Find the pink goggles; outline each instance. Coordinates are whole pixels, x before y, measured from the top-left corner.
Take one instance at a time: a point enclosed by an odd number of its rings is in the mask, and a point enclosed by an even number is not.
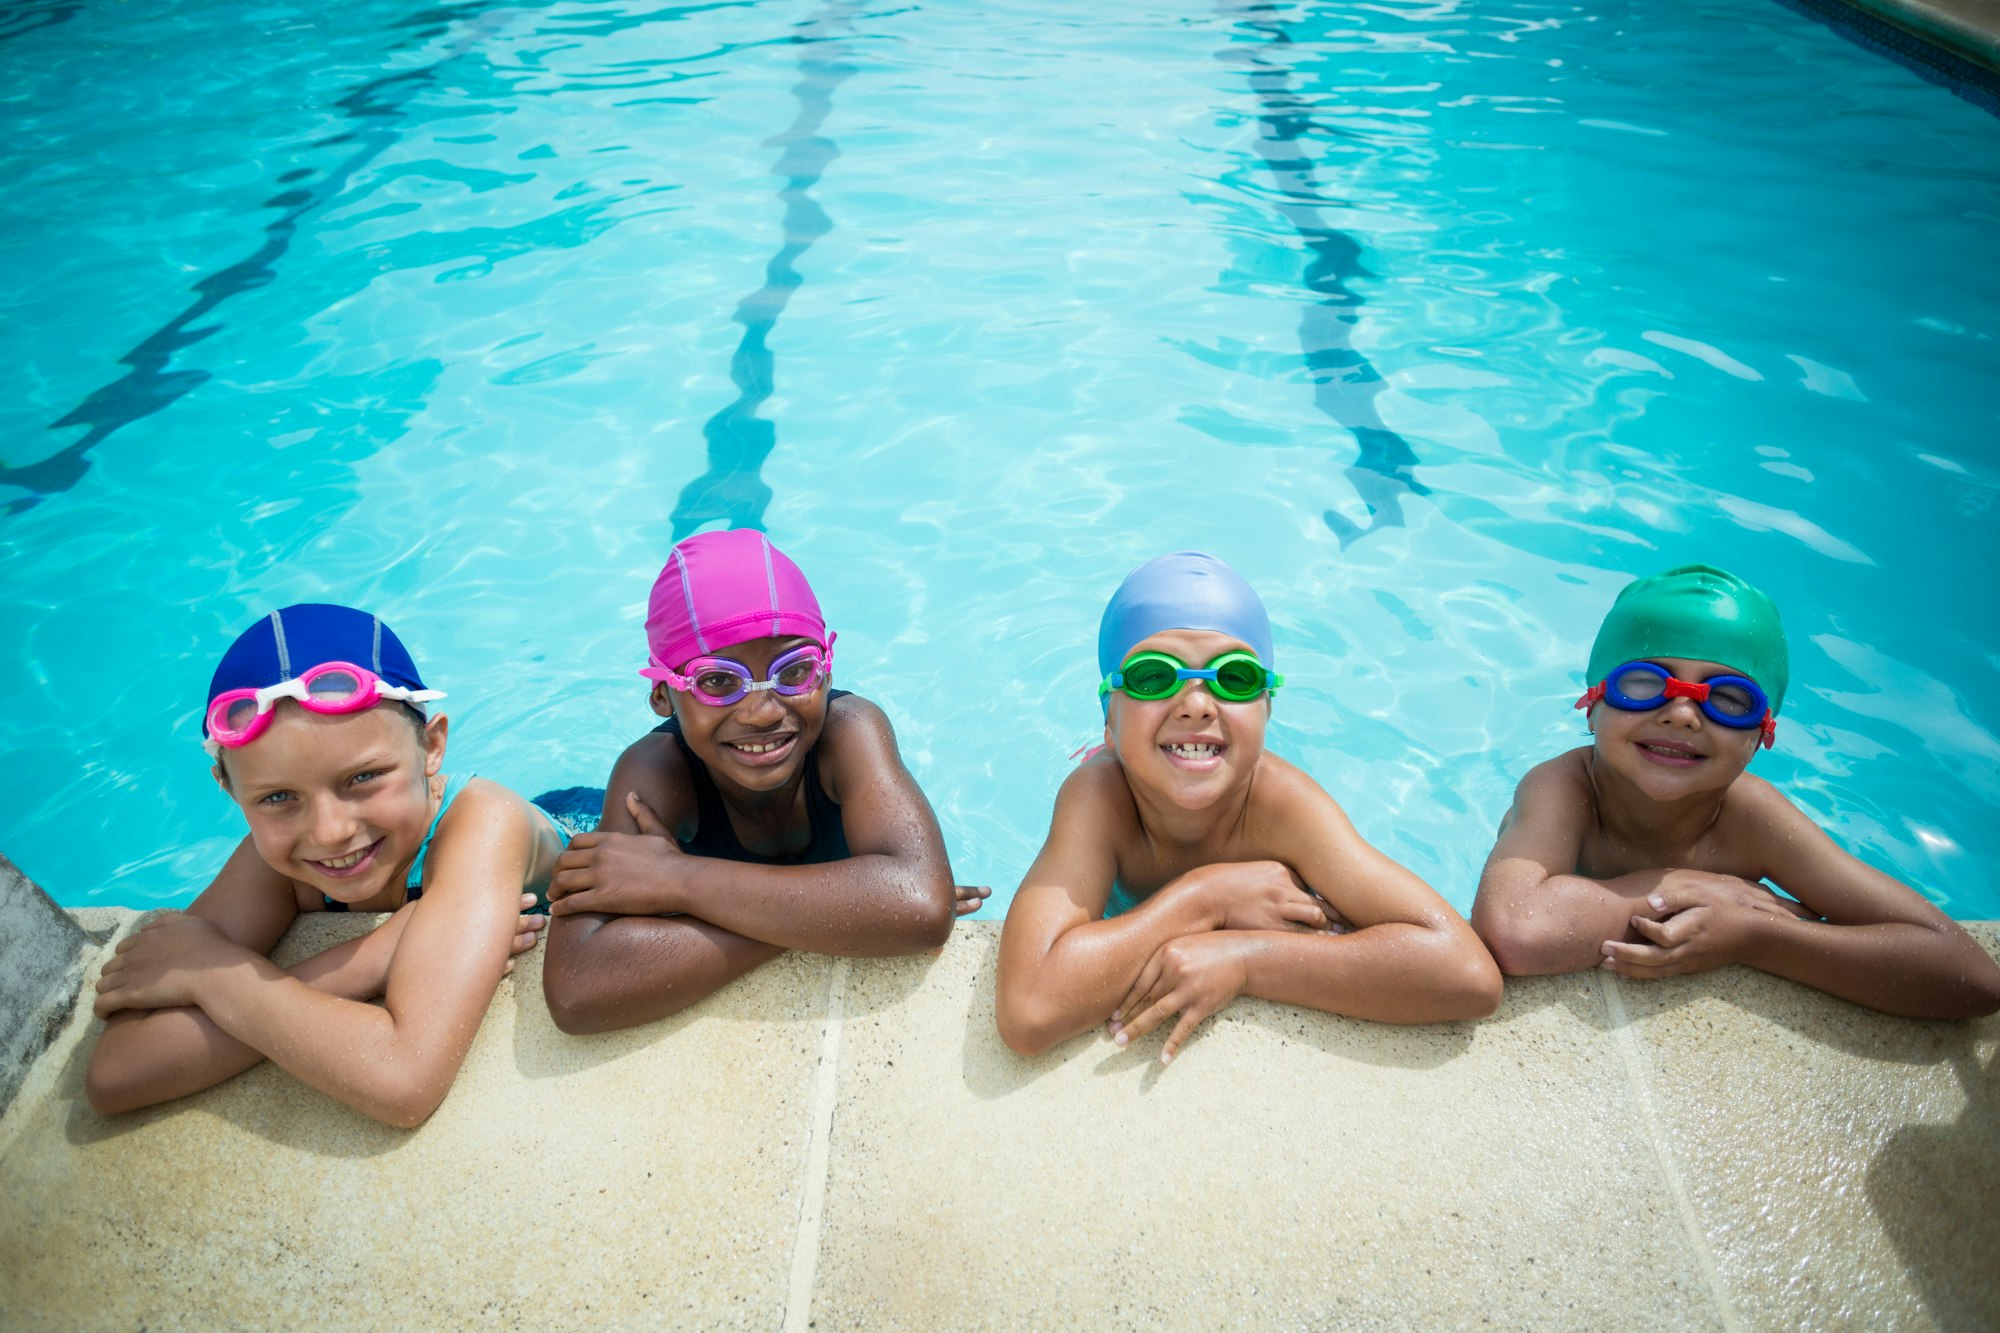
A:
[[[688,662],[683,673],[666,668],[650,668],[642,674],[689,693],[702,704],[718,707],[735,704],[754,692],[770,690],[789,698],[813,693],[831,674],[833,644],[838,635],[830,635],[826,647],[810,643],[783,654],[771,663],[767,678],[758,681],[748,666],[723,656],[700,656]]]
[[[203,745],[213,757],[223,748],[239,748],[258,738],[270,726],[277,701],[290,698],[310,712],[333,715],[362,711],[384,700],[416,704],[444,698],[444,692],[427,689],[414,690],[387,683],[367,669],[350,663],[337,661],[317,665],[290,679],[256,689],[246,688],[224,692],[210,702],[205,718],[208,736]]]

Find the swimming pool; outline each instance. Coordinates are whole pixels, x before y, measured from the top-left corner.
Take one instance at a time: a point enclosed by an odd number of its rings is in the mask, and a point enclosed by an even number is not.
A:
[[[1185,4],[866,7],[855,2],[396,6],[85,1],[12,7],[0,25],[0,542],[1,848],[68,905],[185,903],[241,833],[194,744],[207,673],[232,635],[269,606],[322,597],[377,608],[451,697],[453,767],[531,791],[602,780],[619,748],[652,721],[639,678],[645,593],[673,537],[716,523],[759,523],[811,573],[841,641],[842,683],[882,702],[941,818],[959,877],[995,885],[994,915],[1035,851],[1068,754],[1093,736],[1095,617],[1130,565],[1181,545],[1217,550],[1265,593],[1287,679],[1270,742],[1320,777],[1369,836],[1464,908],[1518,774],[1582,736],[1570,707],[1595,623],[1628,576],[1696,557],[1762,582],[1785,610],[1795,670],[1778,749],[1755,763],[1856,851],[1965,917],[2000,917],[2000,652],[1990,583],[2000,482],[2000,120],[1774,4]]]

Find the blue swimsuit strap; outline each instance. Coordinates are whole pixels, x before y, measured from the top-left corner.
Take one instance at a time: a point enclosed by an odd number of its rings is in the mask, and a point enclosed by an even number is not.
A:
[[[437,811],[434,816],[409,871],[406,882],[409,898],[413,900],[420,896],[423,872],[429,848],[443,815],[455,798],[475,775],[469,773],[449,777],[443,790]]]

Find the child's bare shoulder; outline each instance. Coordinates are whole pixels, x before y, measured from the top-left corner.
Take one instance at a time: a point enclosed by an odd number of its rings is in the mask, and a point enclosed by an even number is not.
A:
[[[506,786],[488,779],[475,777],[469,779],[444,812],[439,822],[439,833],[441,837],[449,830],[470,825],[478,826],[489,833],[497,829],[521,829],[533,834],[546,822],[535,813],[528,801]]]
[[[1755,846],[1763,845],[1774,839],[1795,838],[1801,834],[1824,834],[1823,830],[1783,792],[1765,779],[1746,772],[1737,777],[1727,791],[1717,825],[1718,833],[1731,844]]]
[[[1107,819],[1136,824],[1136,803],[1123,767],[1111,752],[1103,751],[1075,766],[1065,777],[1058,790],[1055,803],[1055,819],[1058,824],[1071,820],[1101,824]]]
[[[1289,761],[1266,750],[1258,759],[1258,767],[1251,786],[1251,818],[1293,819],[1322,815],[1346,815],[1340,804],[1313,776]]]

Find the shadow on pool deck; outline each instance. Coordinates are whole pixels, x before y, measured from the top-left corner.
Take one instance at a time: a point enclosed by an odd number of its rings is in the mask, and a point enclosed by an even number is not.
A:
[[[105,1122],[81,1102],[81,1069],[95,1023],[80,1011],[35,1068],[0,1128],[0,1276],[9,1327],[407,1326],[490,1320],[555,1328],[643,1324],[807,1326],[1467,1325],[1740,1327],[1909,1324],[1966,1327],[2000,1325],[2000,1214],[2000,1019],[1959,1025],[1890,1018],[1742,969],[1648,986],[1591,975],[1513,982],[1500,1013],[1484,1022],[1396,1029],[1246,1000],[1209,1023],[1170,1070],[1157,1065],[1157,1038],[1127,1052],[1086,1036],[1032,1060],[1006,1050],[992,1029],[997,925],[972,923],[938,955],[863,962],[791,954],[675,1019],[600,1038],[562,1036],[542,1008],[536,954],[504,985],[447,1103],[418,1131],[386,1130],[266,1067],[172,1105]],[[305,917],[284,946],[295,957],[371,924],[368,918]]]

